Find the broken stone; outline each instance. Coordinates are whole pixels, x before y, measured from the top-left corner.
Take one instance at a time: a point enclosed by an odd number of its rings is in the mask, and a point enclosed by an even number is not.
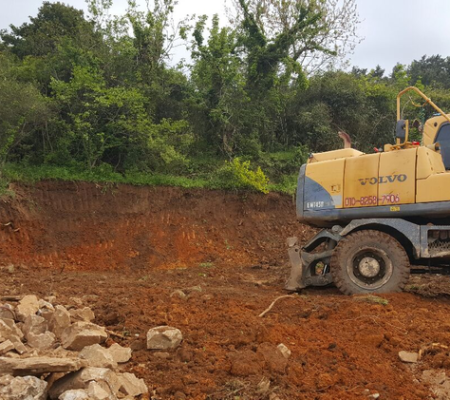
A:
[[[27,336],[27,344],[32,347],[39,350],[47,350],[53,347],[54,343],[55,345],[56,338],[55,334],[49,331],[44,332],[46,333],[36,335],[30,332]]]
[[[77,297],[72,297],[70,298],[71,302],[77,306],[81,306],[83,304],[83,300],[81,298]]]
[[[4,305],[0,305],[0,318],[5,318],[12,319],[14,320],[16,318],[13,306],[12,306],[9,304],[2,304]]]
[[[290,349],[282,343],[278,345],[277,348],[286,359],[290,357],[292,353]]]
[[[15,351],[21,355],[27,352],[28,350],[24,344],[22,343],[18,337],[14,337],[16,338],[11,338],[12,343],[13,341]]]
[[[150,329],[147,334],[147,349],[156,350],[160,350],[173,349],[179,346],[179,345],[183,339],[182,333],[179,329],[167,326],[161,326]]]
[[[113,369],[117,368],[117,364],[114,360],[109,350],[103,347],[98,344],[95,344],[90,346],[84,347],[84,349],[79,353],[79,357],[88,361],[91,367],[106,368],[113,368]]]
[[[118,393],[121,386],[117,374],[106,368],[86,367],[79,371],[68,374],[56,381],[50,389],[49,394],[50,399],[58,399],[60,395],[69,390],[80,389],[86,390],[90,382],[93,381],[97,382],[104,390],[109,390],[114,394]]]
[[[130,396],[133,397],[148,393],[148,389],[143,379],[137,378],[134,374],[128,373],[124,373],[119,375],[120,389],[118,391],[126,396]]]
[[[178,296],[181,299],[185,300],[187,297],[187,295],[181,290],[175,290],[175,291],[171,293],[170,297]]]
[[[14,341],[18,339],[20,341],[21,338],[23,338],[23,334],[21,330],[17,327],[13,320],[9,319],[0,319],[0,336],[1,340],[0,341],[10,340],[14,342]]]
[[[90,322],[94,320],[95,319],[95,315],[93,311],[88,307],[85,307],[81,309],[71,309],[70,312],[71,317],[76,320],[82,320],[80,321]]]
[[[37,297],[34,295],[27,295],[22,298],[16,308],[16,317],[19,321],[24,322],[27,317],[36,314],[39,309],[39,303]]]
[[[57,305],[53,314],[49,325],[50,329],[57,337],[61,338],[64,330],[70,326],[71,320],[70,314],[68,310],[63,306]]]
[[[129,348],[123,347],[116,343],[115,343],[109,347],[108,350],[111,355],[113,359],[116,363],[124,363],[129,361],[131,357],[133,351]]]
[[[58,397],[59,400],[93,400],[86,391],[79,389],[75,390],[69,390],[65,392]]]
[[[42,299],[39,299],[38,303],[39,305],[39,310],[41,311],[45,309],[52,310],[50,311],[55,311],[55,309],[53,305],[49,302]]]
[[[42,357],[33,357],[16,359],[0,357],[0,374],[23,375],[39,375],[52,372],[66,372],[77,371],[86,365],[86,362],[77,358],[64,358]]]
[[[258,393],[262,395],[266,395],[269,391],[270,387],[270,381],[267,377],[263,377],[259,383],[258,382],[257,389]]]
[[[418,357],[419,357],[418,353],[412,352],[400,351],[398,354],[401,361],[407,363],[415,363],[418,361]]]
[[[2,375],[4,376],[0,376],[0,387],[9,385],[14,378],[12,375]]]
[[[99,400],[105,400],[110,398],[111,393],[103,388],[99,383],[92,381],[90,381],[88,386],[87,391],[89,398]]]
[[[107,334],[104,328],[94,324],[86,322],[76,322],[64,330],[61,336],[62,343],[63,347],[70,350],[74,350],[78,351],[82,349],[87,346],[104,342],[107,338]]]
[[[52,305],[56,303],[56,296],[48,296],[44,298],[47,302],[51,303]]]
[[[16,377],[12,379],[8,385],[0,389],[0,398],[3,400],[45,400],[45,393],[48,383],[33,376],[25,376],[23,377]]]
[[[0,355],[1,355],[5,353],[14,349],[14,345],[10,340],[6,340],[6,341],[0,344]]]
[[[28,336],[30,333],[34,335],[37,335],[45,333],[48,329],[48,325],[46,320],[42,317],[37,315],[31,315],[27,317],[26,318],[22,329],[24,334],[28,341]]]

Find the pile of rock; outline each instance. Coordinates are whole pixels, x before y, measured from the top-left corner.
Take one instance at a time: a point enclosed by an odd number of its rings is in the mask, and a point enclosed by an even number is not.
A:
[[[149,392],[144,382],[133,374],[120,372],[120,364],[126,363],[131,357],[131,349],[114,344],[108,348],[99,345],[107,340],[108,334],[104,328],[91,322],[95,319],[93,311],[88,307],[68,310],[65,306],[55,304],[56,298],[39,299],[33,295],[23,296],[16,306],[9,304],[0,304],[0,399],[5,400],[27,399],[32,400],[58,399],[63,400],[108,400],[125,398],[131,399]]]

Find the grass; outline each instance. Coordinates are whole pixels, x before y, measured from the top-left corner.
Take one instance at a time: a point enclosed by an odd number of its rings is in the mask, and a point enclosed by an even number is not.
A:
[[[7,164],[2,172],[2,180],[0,183],[0,196],[9,194],[6,182],[15,182],[34,183],[43,180],[80,181],[90,182],[102,184],[105,183],[116,184],[129,184],[139,186],[166,186],[186,188],[189,189],[194,188],[228,190],[255,191],[250,189],[242,189],[234,186],[232,182],[225,182],[212,170],[205,169],[209,172],[199,172],[189,176],[136,172],[131,172],[123,174],[115,172],[108,168],[100,167],[89,170],[78,167],[80,166],[66,167],[62,167],[49,165],[31,166],[16,164]],[[297,174],[283,176],[275,182],[271,181],[269,185],[269,191],[290,194],[295,193]]]
[[[389,302],[388,300],[378,296],[372,295],[366,295],[364,296],[358,296],[354,297],[354,299],[355,301],[364,302],[372,304],[377,304],[384,305],[384,306],[389,304]]]

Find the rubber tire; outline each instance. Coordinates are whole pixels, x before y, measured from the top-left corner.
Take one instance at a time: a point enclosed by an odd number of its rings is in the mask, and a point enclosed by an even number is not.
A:
[[[356,294],[384,293],[397,292],[402,291],[408,281],[410,274],[410,263],[406,252],[399,242],[395,238],[388,234],[373,230],[364,230],[350,234],[342,239],[336,247],[331,259],[330,265],[334,283],[342,293],[349,295]],[[378,248],[385,252],[392,263],[393,271],[389,280],[382,287],[375,289],[365,289],[352,282],[345,267],[347,263],[351,262],[354,255],[365,246],[369,247]]]

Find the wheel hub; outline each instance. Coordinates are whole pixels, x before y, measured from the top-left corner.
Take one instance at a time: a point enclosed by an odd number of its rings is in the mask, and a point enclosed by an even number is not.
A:
[[[384,252],[380,249],[373,247],[367,247],[362,249],[354,255],[352,262],[348,266],[348,271],[350,279],[361,288],[373,290],[382,287],[391,277],[393,270],[392,264]]]
[[[359,266],[359,270],[362,276],[369,278],[373,278],[379,274],[381,268],[380,264],[375,258],[371,257],[365,257],[360,261]]]

